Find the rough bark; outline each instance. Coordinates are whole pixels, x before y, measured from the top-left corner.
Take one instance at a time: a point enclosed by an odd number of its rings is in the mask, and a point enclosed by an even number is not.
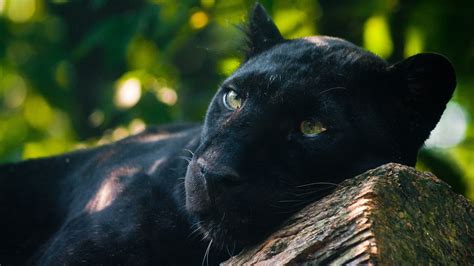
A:
[[[430,173],[420,172],[410,167],[396,164],[387,164],[346,181],[332,194],[308,206],[291,218],[282,228],[260,244],[251,248],[223,263],[225,265],[282,265],[309,264],[313,265],[340,264],[366,264],[399,265],[419,263],[424,264],[439,264],[474,265],[474,208],[471,202],[462,196],[453,192],[448,185]]]

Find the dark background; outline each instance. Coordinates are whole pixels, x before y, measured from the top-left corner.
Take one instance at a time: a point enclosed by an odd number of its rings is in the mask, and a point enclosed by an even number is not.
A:
[[[237,66],[242,57],[243,34],[239,29],[254,1],[230,0],[173,1],[163,0],[50,0],[0,0],[0,162],[51,155],[113,141],[142,130],[146,124],[158,124],[179,121],[202,121],[207,105],[220,82]],[[392,62],[423,51],[434,51],[446,55],[454,64],[458,77],[457,90],[438,128],[420,154],[418,168],[430,170],[450,183],[456,190],[474,198],[474,1],[438,0],[374,0],[360,1],[354,0],[286,1],[260,1],[270,12],[286,39],[318,34],[342,37],[368,49]]]

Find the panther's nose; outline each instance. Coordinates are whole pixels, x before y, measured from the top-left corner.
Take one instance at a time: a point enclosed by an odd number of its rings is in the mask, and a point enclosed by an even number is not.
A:
[[[186,204],[188,211],[204,215],[208,214],[213,206],[216,205],[224,193],[231,193],[236,188],[245,183],[246,180],[239,175],[232,167],[220,165],[213,163],[209,163],[204,159],[200,158],[196,160],[193,160],[189,165],[185,180]]]
[[[221,188],[228,188],[242,184],[246,180],[240,176],[236,170],[231,167],[219,164],[213,163],[208,163],[205,159],[199,158],[197,162],[200,172],[204,177],[211,187]]]
[[[193,159],[188,166],[185,181],[186,204],[186,208],[190,213],[204,214],[208,212],[211,206],[211,202],[208,190],[208,186],[207,181],[202,174],[199,165]]]

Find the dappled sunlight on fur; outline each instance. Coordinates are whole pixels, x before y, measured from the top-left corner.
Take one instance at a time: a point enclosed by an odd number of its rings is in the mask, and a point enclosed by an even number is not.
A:
[[[159,159],[154,162],[149,168],[147,172],[147,174],[151,174],[150,175],[154,173],[158,168],[165,160],[165,158],[161,158],[163,159]]]
[[[187,133],[180,133],[182,132],[177,133],[161,132],[160,132],[156,134],[140,134],[132,138],[131,140],[143,143],[150,143],[159,141],[164,140],[176,138],[184,136]]]
[[[122,167],[113,170],[103,182],[97,192],[87,204],[84,210],[89,213],[93,213],[101,211],[110,205],[121,192],[124,188],[123,184],[118,177],[123,176],[129,176],[134,174],[138,172],[140,168],[134,167]]]
[[[331,42],[347,42],[344,40],[336,37],[324,36],[309,36],[307,37],[301,38],[314,44],[319,47],[329,47],[331,46]]]

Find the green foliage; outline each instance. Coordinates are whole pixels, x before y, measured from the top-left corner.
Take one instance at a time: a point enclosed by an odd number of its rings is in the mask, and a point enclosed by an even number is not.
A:
[[[156,124],[180,121],[201,121],[209,101],[221,81],[237,67],[242,56],[243,35],[235,25],[242,24],[253,0],[203,0],[199,1],[141,0],[0,0],[0,162],[57,154],[75,149],[109,142],[142,130],[146,124]],[[422,51],[436,51],[447,55],[452,61],[458,74],[458,87],[453,100],[466,114],[448,134],[461,134],[456,143],[428,146],[420,155],[420,167],[446,177],[458,190],[474,198],[474,77],[471,72],[474,68],[473,1],[390,0],[348,1],[322,0],[318,1],[300,0],[294,1],[266,0],[262,2],[270,11],[285,37],[292,38],[314,34],[322,34],[342,37],[366,48],[393,62]],[[465,130],[460,123],[468,126]]]

